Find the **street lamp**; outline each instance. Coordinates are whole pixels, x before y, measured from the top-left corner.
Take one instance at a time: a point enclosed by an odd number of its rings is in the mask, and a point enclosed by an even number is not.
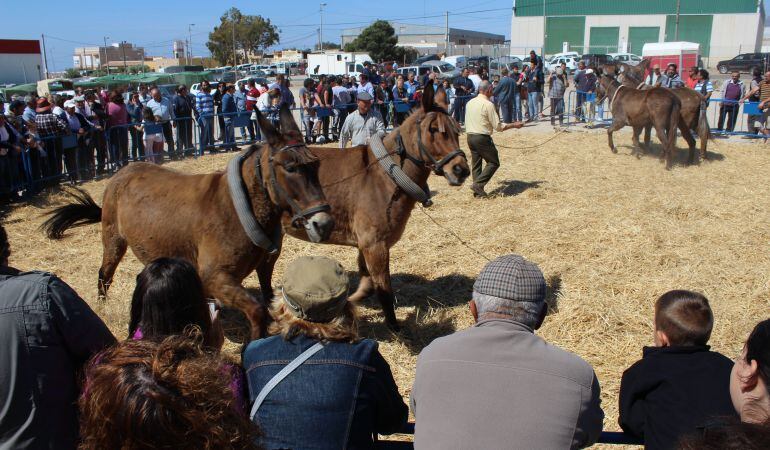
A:
[[[191,31],[191,27],[196,25],[194,24],[188,24],[188,54],[187,52],[188,56],[187,65],[191,65],[193,55],[192,54],[192,48]]]
[[[319,39],[319,49],[322,53],[323,51],[323,8],[328,5],[326,4],[328,3],[320,3],[320,18]]]
[[[108,53],[107,40],[111,38],[105,36],[104,39],[104,49],[105,56],[104,60],[105,65],[106,63],[107,75],[109,75],[109,66]]]

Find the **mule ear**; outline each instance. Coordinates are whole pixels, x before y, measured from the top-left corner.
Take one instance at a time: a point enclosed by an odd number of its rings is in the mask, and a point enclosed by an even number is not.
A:
[[[254,110],[257,116],[258,120],[258,125],[261,131],[262,136],[267,140],[271,147],[274,147],[278,145],[280,138],[279,133],[268,119],[264,117],[262,113],[256,108]]]
[[[295,131],[301,134],[301,132],[287,104],[284,103],[281,107],[279,113],[281,127],[281,131],[285,134],[290,131]]]
[[[433,107],[435,95],[435,90],[433,87],[433,80],[429,80],[423,90],[422,100],[421,104],[424,112],[429,112]]]
[[[446,92],[443,86],[439,86],[435,93],[434,102],[443,108],[448,111],[449,107]]]

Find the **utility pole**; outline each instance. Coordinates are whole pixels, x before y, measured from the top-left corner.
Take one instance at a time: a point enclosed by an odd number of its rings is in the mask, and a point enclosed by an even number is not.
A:
[[[449,56],[450,52],[449,50],[450,40],[449,18],[449,11],[445,11],[445,56]]]
[[[104,48],[105,58],[104,58],[107,71],[107,75],[111,74],[110,73],[109,64],[108,54],[107,39],[109,39],[110,38],[105,36],[104,39]],[[100,55],[100,59],[101,61],[101,57]]]
[[[44,73],[46,80],[48,77],[48,73],[47,56],[45,44],[45,37],[43,33],[41,36],[42,40],[43,54],[44,62]]]
[[[233,68],[234,77],[237,81],[237,70],[236,68],[237,64],[236,41],[236,40],[235,17],[231,16],[231,19],[233,23],[232,26],[233,49]]]
[[[541,51],[541,57],[545,57],[546,43],[547,36],[546,31],[547,20],[546,11],[546,0],[543,0],[543,45]]]
[[[124,66],[124,73],[128,73],[127,66],[125,49],[126,41],[122,41],[121,43],[122,51]]]
[[[675,29],[675,36],[674,41],[679,41],[679,28],[680,14],[681,0],[677,0],[676,10]]]
[[[319,7],[320,15],[320,19],[319,38],[319,51],[323,52],[323,8],[328,5],[326,4],[328,3],[320,3],[320,9]]]
[[[192,64],[192,59],[193,57],[192,50],[191,26],[195,26],[195,24],[188,24],[188,59],[187,64],[190,65]]]

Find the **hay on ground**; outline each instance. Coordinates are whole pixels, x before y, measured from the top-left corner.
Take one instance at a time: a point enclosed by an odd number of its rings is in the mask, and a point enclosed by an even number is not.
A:
[[[716,318],[710,345],[731,358],[738,354],[750,329],[770,312],[770,158],[766,145],[717,142],[711,144],[712,161],[692,168],[681,165],[687,156],[679,139],[678,166],[667,172],[654,156],[631,157],[629,134],[616,135],[621,153],[614,155],[609,152],[605,134],[564,133],[539,148],[526,150],[500,149],[502,166],[486,189],[494,193],[491,199],[474,200],[467,185],[456,189],[432,175],[430,185],[436,192],[434,206],[425,211],[438,222],[454,231],[469,245],[491,258],[508,253],[520,254],[539,264],[549,282],[552,311],[539,333],[543,338],[588,360],[596,370],[602,386],[602,404],[606,414],[605,430],[617,430],[617,399],[621,372],[641,356],[641,347],[652,343],[652,304],[659,294],[674,288],[694,289],[708,296]],[[403,336],[388,332],[376,302],[369,300],[363,307],[364,335],[378,339],[405,400],[409,397],[417,354],[433,339],[473,325],[466,305],[474,277],[487,262],[415,209],[401,242],[392,249],[391,265],[399,320],[406,322]],[[61,200],[56,194],[13,210],[5,220],[13,246],[12,264],[22,269],[43,268],[57,273],[89,302],[119,338],[126,337],[129,299],[141,264],[129,253],[118,269],[107,302],[97,301],[96,279],[101,257],[100,229],[97,225],[76,229],[64,241],[50,242],[37,230],[44,210]],[[356,268],[356,251],[352,248],[311,244],[287,237],[273,280],[277,285],[286,263],[300,255],[321,254],[338,259],[349,271]],[[194,173],[223,169],[231,155],[219,155],[168,164],[178,170]],[[512,131],[495,137],[496,142],[517,149],[548,140],[553,135]],[[100,200],[106,180],[83,186]],[[247,287],[259,288],[255,275],[244,281]],[[226,350],[237,356],[239,346],[229,343]]]

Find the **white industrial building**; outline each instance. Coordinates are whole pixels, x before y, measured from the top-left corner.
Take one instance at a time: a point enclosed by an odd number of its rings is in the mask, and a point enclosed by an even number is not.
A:
[[[587,0],[575,1],[553,0],[514,0],[514,9],[511,27],[511,47],[543,49],[545,54],[561,52],[565,46],[580,53],[600,53],[629,52],[640,54],[644,44],[650,42],[686,41],[699,43],[703,60],[707,63],[730,58],[740,53],[757,52],[761,50],[765,21],[763,0],[717,0],[681,1],[677,26],[676,0]]]
[[[0,84],[22,84],[36,82],[44,78],[44,71],[43,60],[39,41],[33,40],[0,39]]]

